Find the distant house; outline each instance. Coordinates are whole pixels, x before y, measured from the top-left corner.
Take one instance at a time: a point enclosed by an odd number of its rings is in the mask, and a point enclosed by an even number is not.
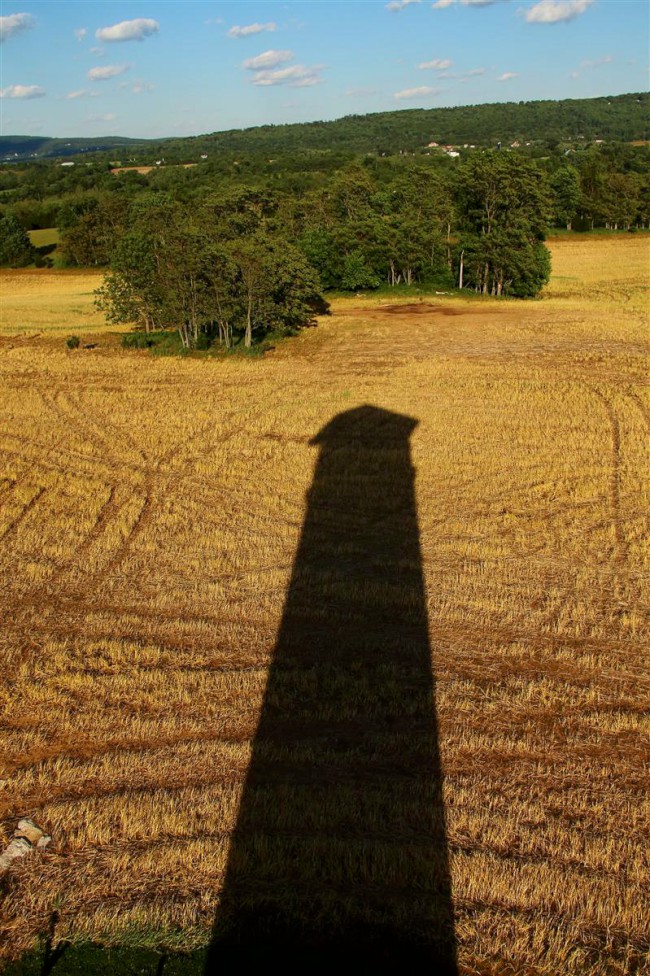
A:
[[[451,149],[452,150],[447,150],[446,153],[449,157],[455,158],[460,156],[460,154],[458,151]]]
[[[208,154],[206,153],[202,154],[201,154],[200,158],[203,160],[207,159],[208,158]]]
[[[71,161],[65,161],[67,162],[62,162],[60,165],[63,167],[71,167],[75,165],[75,162]]]
[[[427,148],[436,148],[440,145],[437,142],[433,141],[427,144]]]
[[[520,148],[521,144],[518,140],[516,140],[511,144],[511,148]]]

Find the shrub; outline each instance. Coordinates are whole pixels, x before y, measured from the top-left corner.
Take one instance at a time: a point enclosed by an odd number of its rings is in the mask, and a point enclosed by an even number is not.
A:
[[[121,346],[124,348],[133,348],[137,349],[150,348],[155,344],[155,339],[153,335],[142,332],[126,333],[121,337]]]
[[[66,344],[67,348],[71,350],[79,348],[80,344],[80,338],[76,335],[70,335],[66,340]]]
[[[376,288],[381,284],[380,280],[367,264],[364,256],[360,251],[356,251],[346,256],[344,264],[344,268],[341,286],[343,290],[371,289]]]

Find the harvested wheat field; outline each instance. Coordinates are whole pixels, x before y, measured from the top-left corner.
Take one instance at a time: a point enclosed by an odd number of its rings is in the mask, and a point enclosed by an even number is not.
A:
[[[0,272],[0,337],[21,335],[33,339],[39,337],[94,332],[105,327],[104,316],[94,308],[94,290],[101,284],[102,276],[95,272],[41,269],[31,268]]]
[[[252,919],[282,916],[290,925],[335,933],[351,922],[426,944],[428,925],[445,934],[449,967],[462,973],[615,974],[650,972],[648,588],[648,236],[553,241],[554,277],[542,301],[526,302],[429,297],[408,305],[361,298],[337,301],[330,317],[258,360],[175,359],[122,350],[94,325],[96,349],[65,350],[59,275],[43,274],[32,314],[26,291],[21,303],[23,332],[0,345],[0,559],[3,609],[2,840],[6,844],[19,817],[30,816],[54,837],[50,848],[20,860],[5,879],[1,925],[5,960],[15,957],[53,927],[54,939],[190,952],[218,942],[235,916],[245,937]]]

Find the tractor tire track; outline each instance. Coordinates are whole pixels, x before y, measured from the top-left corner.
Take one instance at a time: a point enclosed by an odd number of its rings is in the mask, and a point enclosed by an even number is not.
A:
[[[40,587],[36,595],[37,602],[39,594],[50,593],[54,587],[65,587],[65,591],[68,596],[72,594],[76,600],[83,598],[86,589],[87,571],[84,564],[94,546],[102,536],[108,532],[112,524],[116,522],[128,501],[120,501],[116,498],[117,490],[112,484],[109,488],[109,496],[100,509],[94,523],[72,557]],[[75,568],[85,574],[82,586],[79,582],[75,584],[70,578]]]
[[[0,537],[0,542],[4,542],[17,532],[19,527],[34,509],[47,490],[44,486],[39,486],[30,500],[24,505],[22,509],[10,522],[8,526]]]
[[[145,465],[151,460],[145,451],[138,447],[131,435],[121,427],[117,427],[114,423],[107,423],[106,427],[115,437],[115,443],[124,448],[131,451],[138,456]],[[96,435],[100,440],[105,441],[104,432],[95,421],[84,412],[79,395],[71,393],[66,398],[73,414],[78,418],[82,417],[85,424],[96,431]]]
[[[611,519],[618,555],[617,561],[626,562],[628,558],[628,550],[621,511],[621,470],[622,464],[620,423],[611,401],[600,391],[592,388],[591,392],[602,403],[608,418],[611,434],[610,471],[609,487]]]
[[[650,410],[642,400],[639,395],[633,392],[629,392],[627,395],[630,400],[635,404],[645,424],[647,430],[650,431]]]
[[[39,395],[48,411],[53,411],[63,423],[65,428],[82,432],[88,444],[100,453],[93,455],[93,460],[104,462],[109,457],[114,467],[119,468],[124,460],[114,454],[112,446],[103,435],[98,435],[96,431],[86,423],[85,419],[73,411],[67,410],[61,406],[59,399],[65,395],[57,391],[50,393],[39,390]]]
[[[148,477],[145,482],[143,493],[139,499],[139,509],[124,537],[118,545],[109,559],[102,568],[92,574],[87,583],[86,587],[97,588],[107,581],[124,560],[135,540],[145,529],[151,520],[153,501],[153,494],[151,488],[151,482]],[[129,503],[125,502],[121,506],[120,511]]]

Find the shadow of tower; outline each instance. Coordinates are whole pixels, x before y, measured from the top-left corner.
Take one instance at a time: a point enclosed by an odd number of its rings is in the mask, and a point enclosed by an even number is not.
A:
[[[221,903],[206,964],[206,976],[257,963],[279,965],[290,972],[329,972],[335,964],[352,963],[358,972],[421,972],[456,974],[456,958],[433,679],[409,439],[417,421],[368,405],[337,415],[314,439],[320,451],[284,610],[229,857]]]

